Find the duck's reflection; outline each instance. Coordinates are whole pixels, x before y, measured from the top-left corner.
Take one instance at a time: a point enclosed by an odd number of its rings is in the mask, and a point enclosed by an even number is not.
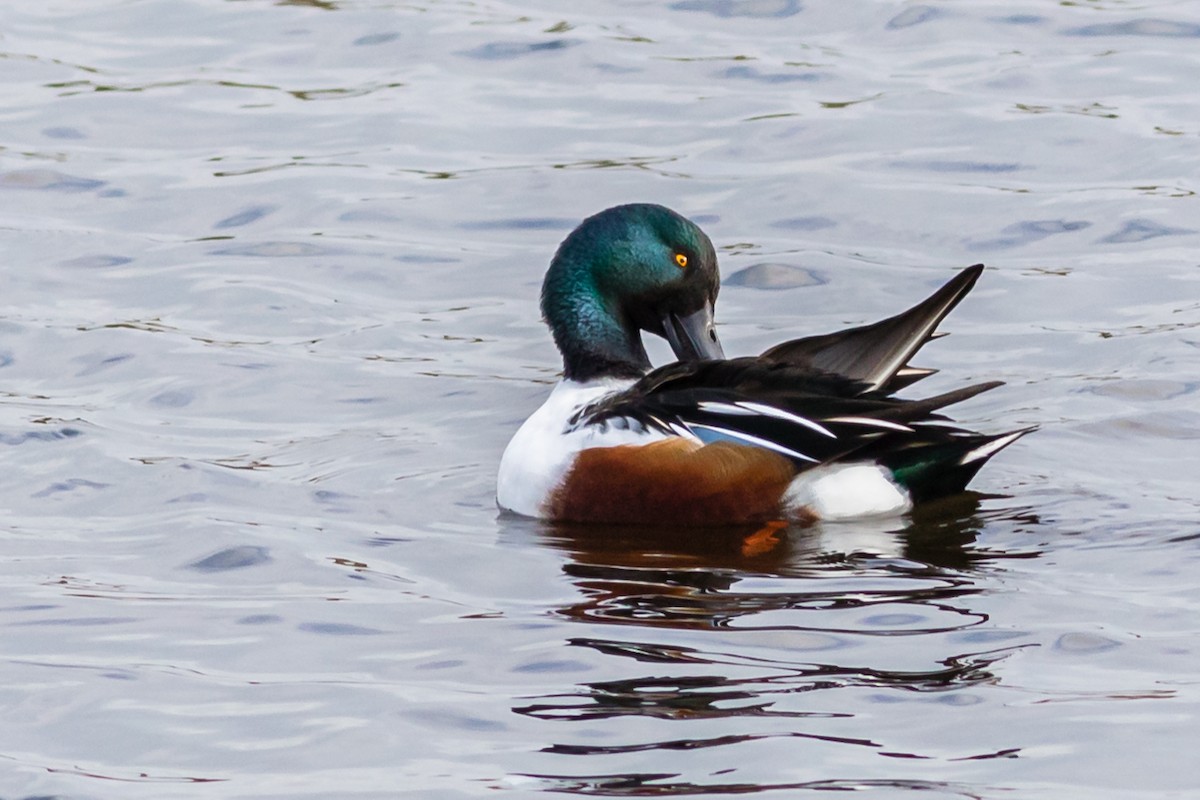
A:
[[[811,624],[793,614],[785,623],[792,630],[847,631],[846,625],[834,622],[832,611],[890,606],[892,622],[899,622],[898,606],[919,604],[923,613],[933,608],[942,611],[934,625],[889,632],[916,633],[972,625],[987,619],[949,602],[975,591],[969,568],[985,555],[970,548],[982,524],[976,513],[979,496],[964,495],[912,518],[817,525],[801,528],[772,525],[734,529],[657,528],[545,525],[539,530],[542,541],[571,555],[563,570],[573,578],[582,595],[580,601],[557,610],[559,614],[582,620],[684,628],[726,627],[742,629],[759,626],[749,618],[780,610],[825,612]],[[788,577],[811,580],[780,582]]]
[[[927,566],[928,571],[969,569],[976,562],[995,555],[971,549],[983,522],[977,514],[983,494],[966,493],[921,507],[909,517],[834,523],[817,523],[806,527],[778,525],[715,528],[572,525],[557,523],[537,523],[539,536],[546,544],[569,553],[576,564],[615,568],[709,570],[722,574],[762,574],[778,576],[811,577],[860,558],[904,559]]]
[[[568,555],[562,567],[578,590],[578,597],[552,613],[587,625],[566,644],[617,658],[605,679],[584,683],[558,693],[528,698],[513,711],[536,719],[590,721],[637,718],[679,721],[729,719],[729,726],[687,726],[658,741],[560,741],[545,748],[548,753],[618,757],[640,752],[686,750],[788,738],[835,746],[865,747],[891,757],[929,757],[889,739],[893,733],[862,726],[863,697],[896,697],[895,693],[945,693],[997,682],[991,665],[1020,645],[1006,632],[993,630],[984,604],[972,607],[995,571],[995,556],[976,541],[992,517],[979,511],[981,496],[968,494],[922,508],[910,518],[792,528],[772,525],[733,530],[537,525],[538,540]],[[697,789],[691,782],[655,784],[655,794]],[[973,751],[963,757],[991,757]]]

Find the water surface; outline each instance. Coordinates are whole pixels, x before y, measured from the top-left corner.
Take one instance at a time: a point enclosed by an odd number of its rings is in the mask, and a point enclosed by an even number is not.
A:
[[[1200,168],[1199,17],[1190,3],[831,3],[761,0],[593,3],[584,11],[549,2],[98,1],[8,8],[0,44],[0,216],[7,279],[0,307],[0,628],[0,796],[7,798],[451,798],[542,795],[673,796],[1036,798],[1190,798],[1197,784],[1200,458],[1200,229],[1195,178]],[[900,519],[789,530],[766,540],[753,532],[574,528],[500,516],[493,501],[495,467],[506,440],[553,384],[560,364],[536,311],[541,274],[558,241],[585,215],[630,200],[662,202],[700,221],[719,247],[726,284],[717,313],[730,354],[891,315],[974,261],[991,267],[918,362],[939,369],[930,392],[998,378],[1009,385],[961,405],[957,417],[983,431],[1042,426],[987,467],[970,493]]]

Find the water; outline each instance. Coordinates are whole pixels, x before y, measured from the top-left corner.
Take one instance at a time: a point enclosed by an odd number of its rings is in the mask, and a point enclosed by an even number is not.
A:
[[[759,0],[594,3],[585,12],[553,3],[108,1],[12,5],[0,25],[0,215],[5,271],[0,328],[0,629],[0,797],[173,798],[668,796],[1039,798],[1191,798],[1197,785],[1200,423],[1200,224],[1195,177],[1200,166],[1199,18],[1193,3],[832,3]],[[493,504],[495,466],[508,437],[548,391],[559,362],[535,309],[540,276],[556,244],[583,215],[629,200],[660,201],[700,221],[719,246],[726,284],[717,313],[731,354],[892,314],[976,260],[992,267],[918,363],[940,368],[930,391],[999,378],[1009,385],[960,406],[958,418],[982,431],[1042,426],[987,467],[971,494],[894,521],[793,530],[773,542],[735,531],[575,529],[501,517]]]

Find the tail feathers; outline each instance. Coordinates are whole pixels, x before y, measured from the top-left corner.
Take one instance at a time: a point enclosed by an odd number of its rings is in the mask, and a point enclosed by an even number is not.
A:
[[[1004,381],[988,381],[926,398],[908,401],[878,412],[873,415],[882,419],[909,420],[917,420],[929,417],[933,412],[948,406],[964,401],[977,395],[1003,385]]]
[[[905,366],[898,370],[888,383],[887,388],[889,392],[896,392],[908,387],[920,380],[935,374],[940,370],[929,368],[922,368],[910,366]]]
[[[1036,430],[1036,425],[1025,428],[989,437],[982,443],[963,454],[958,461],[960,465],[977,464],[981,465],[998,452],[1027,434]]]
[[[915,503],[962,492],[987,460],[1006,447],[1037,428],[1030,427],[995,435],[969,434],[956,436],[948,440],[899,450],[881,459],[881,463],[891,471],[896,481],[908,490]]]
[[[984,270],[980,263],[963,270],[924,301],[899,314],[876,323],[831,334],[803,338],[782,343],[762,354],[765,358],[784,363],[806,366],[850,378],[862,383],[866,392],[882,389],[892,391],[921,377],[901,376],[910,358],[928,341],[936,336],[935,328],[970,291]],[[893,383],[900,376],[900,384]]]

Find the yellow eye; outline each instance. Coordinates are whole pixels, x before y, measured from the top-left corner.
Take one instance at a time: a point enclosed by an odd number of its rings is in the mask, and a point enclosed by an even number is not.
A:
[[[676,253],[674,257],[677,264],[681,269],[686,267],[688,263],[688,259],[687,256],[681,253]]]

